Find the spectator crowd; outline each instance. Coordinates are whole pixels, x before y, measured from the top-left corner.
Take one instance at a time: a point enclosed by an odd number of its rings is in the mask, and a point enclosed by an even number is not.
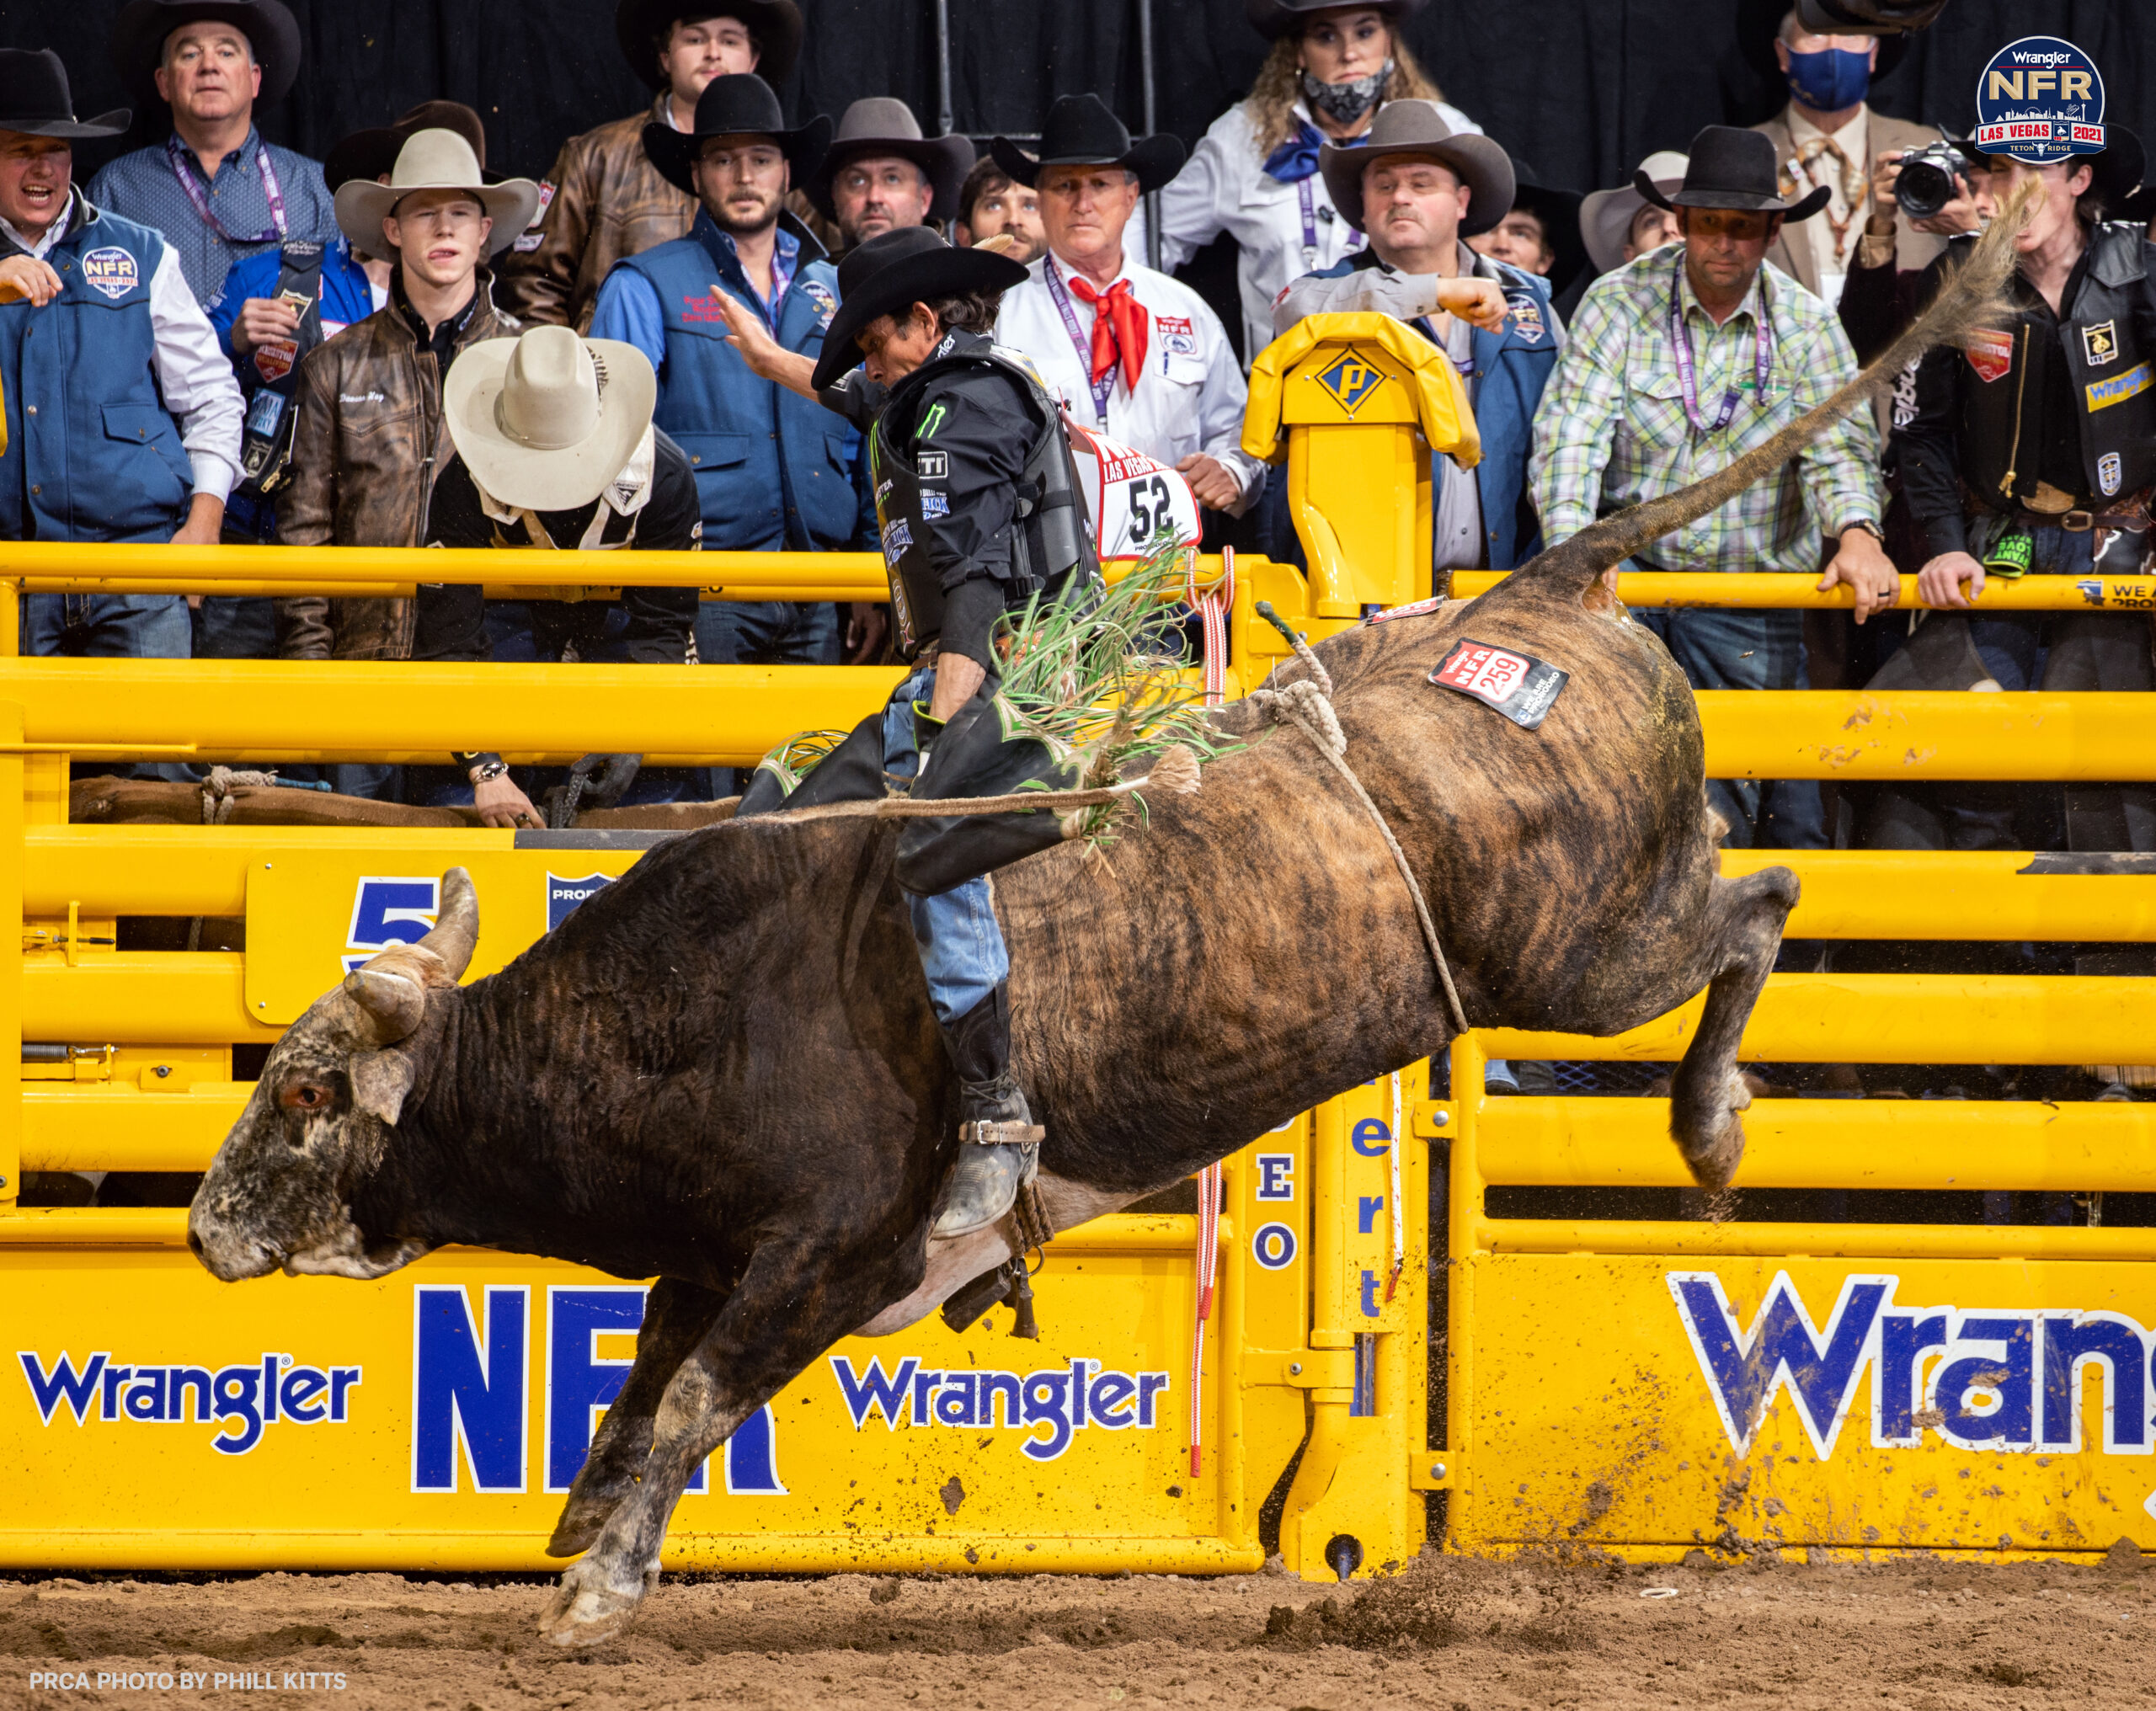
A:
[[[490,172],[478,115],[440,100],[342,139],[318,163],[264,139],[253,111],[294,84],[302,36],[283,0],[128,0],[110,49],[139,104],[169,109],[170,136],[76,182],[72,145],[126,130],[125,111],[78,119],[54,53],[0,51],[0,527],[16,540],[873,552],[882,546],[860,428],[750,368],[732,316],[744,312],[782,350],[815,360],[841,305],[839,260],[888,232],[926,226],[1027,265],[994,312],[996,342],[1025,357],[1072,418],[1180,473],[1215,541],[1297,557],[1283,479],[1241,449],[1248,362],[1304,316],[1358,309],[1396,317],[1454,364],[1476,416],[1484,455],[1471,473],[1441,462],[1433,508],[1432,588],[1458,568],[1514,568],[1594,520],[1719,470],[1831,393],[1891,339],[2004,198],[2033,184],[2009,325],[1923,359],[1876,414],[1859,413],[1741,498],[1655,546],[1641,569],[1797,573],[1854,591],[1845,612],[1685,608],[1640,612],[1697,687],[2152,688],[2146,619],[1969,613],[1988,577],[2141,571],[2156,471],[2156,321],[2140,143],[2116,125],[2103,152],[2041,168],[1988,155],[1868,104],[1889,40],[1813,35],[1790,11],[1770,45],[1790,92],[1785,111],[1751,131],[1715,126],[1644,159],[1630,183],[1582,195],[1545,183],[1444,97],[1400,35],[1421,0],[1247,0],[1250,23],[1271,45],[1252,88],[1188,150],[1171,134],[1134,137],[1095,95],[1058,99],[1033,140],[929,136],[905,103],[881,96],[791,123],[777,96],[803,45],[795,0],[619,0],[617,46],[652,91],[650,106],[566,141],[543,184]],[[25,595],[25,652],[156,657],[867,663],[892,645],[882,603],[698,603],[691,589],[628,587],[612,605],[487,604],[476,589],[435,586],[413,600]],[[1933,786],[1859,792],[1755,780],[1712,785],[1732,844],[2156,850],[2156,797],[2142,786]],[[432,768],[344,770],[344,790],[478,807],[491,824],[536,824],[531,786],[491,754],[467,750]],[[1238,250],[1234,331],[1174,269],[1225,234]],[[726,781],[620,768],[612,794],[664,802]],[[1945,164],[1951,195],[1914,216],[1895,191],[1908,159]],[[1919,573],[1927,615],[1899,605],[1897,573]],[[1163,271],[1143,264],[1147,200]]]

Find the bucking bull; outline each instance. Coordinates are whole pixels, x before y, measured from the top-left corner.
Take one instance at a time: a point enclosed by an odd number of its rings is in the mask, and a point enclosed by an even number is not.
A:
[[[659,846],[499,974],[460,987],[480,928],[474,893],[462,869],[446,876],[438,923],[419,945],[384,951],[311,1007],[282,1037],[192,1203],[189,1245],[221,1280],[286,1271],[376,1278],[449,1243],[551,1256],[632,1278],[655,1277],[632,1371],[600,1426],[547,1548],[574,1556],[540,1624],[560,1644],[591,1645],[622,1630],[654,1580],[670,1513],[693,1471],[735,1428],[841,1337],[896,1332],[1010,1258],[1019,1241],[1009,1222],[948,1244],[928,1242],[931,1207],[953,1155],[954,1091],[892,866],[896,826],[878,818],[792,820],[785,813],[721,824]],[[2003,220],[1976,261],[1868,375],[1719,476],[1593,525],[1473,600],[1333,636],[1321,646],[1349,759],[1417,875],[1472,1024],[1608,1035],[1646,1022],[1707,989],[1704,1016],[1673,1079],[1670,1129],[1696,1180],[1712,1189],[1730,1181],[1744,1146],[1736,1050],[1799,888],[1787,868],[1721,878],[1694,697],[1662,645],[1618,605],[1602,573],[1764,477],[1932,343],[1977,326],[2013,253]],[[1040,1186],[1051,1224],[1065,1229],[1176,1183],[1328,1097],[1443,1049],[1456,1031],[1403,881],[1374,820],[1299,729],[1260,724],[1246,702],[1219,716],[1246,744],[1212,763],[1200,793],[1157,799],[1106,863],[1070,843],[1005,868],[995,891],[1011,950],[1015,1064],[1046,1132]],[[1571,680],[1534,732],[1427,679],[1462,636],[1555,663]]]

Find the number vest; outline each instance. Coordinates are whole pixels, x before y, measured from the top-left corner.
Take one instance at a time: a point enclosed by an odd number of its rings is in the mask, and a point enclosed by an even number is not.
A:
[[[1997,509],[2025,505],[2037,488],[2037,451],[2024,428],[2034,425],[2029,406],[2043,397],[2054,365],[2064,362],[2079,422],[2086,496],[2105,501],[2135,494],[2156,481],[2156,352],[2138,345],[2135,320],[2152,286],[2143,270],[2142,228],[2113,224],[2096,227],[2079,295],[2058,322],[2055,336],[2042,314],[2025,311],[2000,328],[1972,333],[1963,344],[1957,432],[1963,481],[1981,502]]]
[[[945,605],[941,576],[929,559],[927,521],[922,508],[922,457],[939,456],[917,445],[917,416],[926,381],[959,369],[1001,372],[1018,380],[1038,428],[1017,485],[1011,577],[1006,587],[1006,600],[1015,607],[1043,589],[1051,600],[1085,597],[1100,581],[1099,557],[1059,410],[1028,365],[998,347],[988,346],[925,364],[895,387],[869,439],[878,515],[899,646],[908,658],[940,633]]]

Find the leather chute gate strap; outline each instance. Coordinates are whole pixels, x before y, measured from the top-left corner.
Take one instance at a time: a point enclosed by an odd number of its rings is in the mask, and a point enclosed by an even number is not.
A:
[[[1251,366],[1242,442],[1246,454],[1277,464],[1286,456],[1285,413],[1288,381],[1305,360],[1321,347],[1377,346],[1406,370],[1420,429],[1433,451],[1447,452],[1462,470],[1475,467],[1482,456],[1479,431],[1459,374],[1444,351],[1402,322],[1373,311],[1307,317],[1268,345]]]

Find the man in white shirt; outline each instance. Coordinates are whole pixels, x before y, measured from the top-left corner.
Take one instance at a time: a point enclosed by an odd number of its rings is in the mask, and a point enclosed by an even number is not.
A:
[[[1027,282],[1005,294],[996,326],[996,342],[1024,353],[1075,420],[1177,470],[1208,509],[1241,515],[1263,489],[1264,466],[1239,449],[1247,388],[1225,328],[1198,294],[1165,275],[1129,263],[1123,238],[1141,196],[1171,179],[1185,158],[1181,141],[1165,133],[1136,141],[1097,96],[1060,98],[1050,111],[1037,158],[1001,136],[993,141],[995,159],[1015,181],[1037,189],[1048,252],[1030,266]]]
[[[1838,304],[1863,232],[1876,158],[1940,141],[1938,131],[1876,112],[1865,104],[1870,81],[1878,70],[1882,47],[1876,36],[1813,35],[1792,9],[1784,15],[1773,45],[1774,57],[1792,97],[1782,114],[1753,128],[1770,136],[1777,151],[1784,197],[1798,198],[1814,188],[1826,188],[1829,199],[1818,219],[1787,224],[1766,259],[1832,306]],[[1920,270],[1940,253],[1943,240],[1914,229],[1904,217],[1897,237],[1897,267]],[[1887,51],[1898,51],[1899,38]]]
[[[96,209],[72,184],[72,141],[120,135],[128,120],[124,111],[77,122],[56,54],[0,51],[0,388],[4,388],[7,439],[0,455],[0,539],[215,544],[240,459],[243,402],[232,369],[183,274],[178,253],[154,230]],[[34,594],[24,600],[24,653],[184,658],[190,653],[188,610],[180,597]]]

